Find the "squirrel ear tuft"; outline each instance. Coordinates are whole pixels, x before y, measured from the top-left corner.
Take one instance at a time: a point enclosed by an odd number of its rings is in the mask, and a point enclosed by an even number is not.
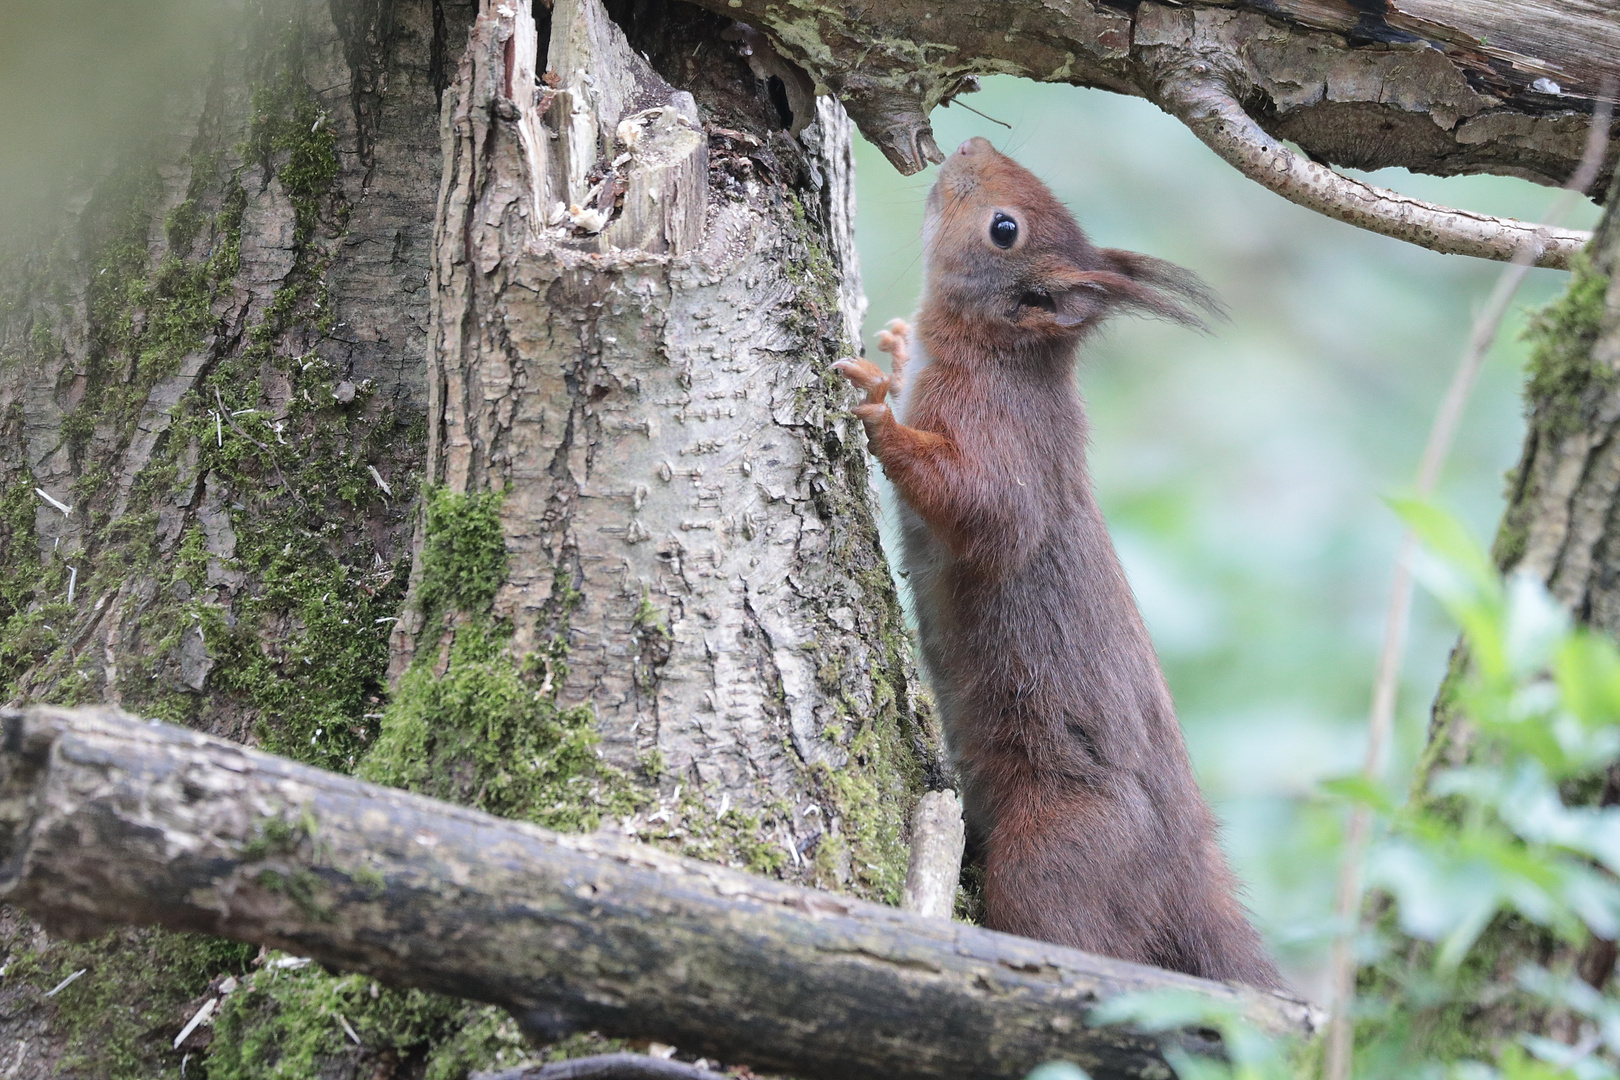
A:
[[[1171,320],[1202,330],[1208,328],[1201,314],[1180,296],[1113,270],[1081,270],[1074,268],[1050,275],[1045,282],[1046,293],[1051,296],[1050,321],[1059,327],[1071,328],[1101,320],[1112,315],[1128,311]]]
[[[1169,319],[1206,332],[1211,320],[1226,320],[1225,308],[1209,286],[1195,273],[1170,262],[1142,254],[1120,249],[1101,249],[1097,252],[1106,267],[1130,282],[1137,288],[1120,297],[1121,304],[1145,314]]]
[[[1174,321],[1199,330],[1208,331],[1208,317],[1224,318],[1222,307],[1207,286],[1193,273],[1166,261],[1114,248],[1092,252],[1085,262],[1086,268],[1067,260],[1052,259],[1032,279],[1030,288],[1019,301],[1020,316],[1031,325],[1041,324],[1069,331],[1126,311]]]

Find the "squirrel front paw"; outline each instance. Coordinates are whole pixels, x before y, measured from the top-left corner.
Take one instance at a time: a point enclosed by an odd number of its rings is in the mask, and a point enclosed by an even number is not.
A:
[[[864,358],[843,358],[833,364],[833,368],[857,388],[867,393],[866,403],[856,409],[858,415],[860,408],[872,405],[884,405],[887,394],[891,387],[891,378],[874,364]]]
[[[856,387],[866,392],[866,400],[853,408],[854,415],[863,422],[870,439],[878,440],[884,427],[893,420],[893,415],[886,401],[886,396],[892,385],[891,377],[865,358],[844,358],[834,363],[833,368]],[[878,444],[875,440],[873,446],[875,452]]]

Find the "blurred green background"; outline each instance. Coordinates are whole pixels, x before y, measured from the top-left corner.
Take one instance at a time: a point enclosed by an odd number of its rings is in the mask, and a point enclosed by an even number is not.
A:
[[[1206,338],[1168,324],[1120,319],[1084,351],[1079,376],[1092,419],[1091,468],[1113,536],[1162,658],[1201,781],[1225,826],[1224,841],[1248,887],[1248,902],[1300,990],[1319,999],[1342,811],[1314,794],[1318,780],[1358,769],[1399,528],[1382,497],[1408,492],[1433,413],[1500,266],[1437,254],[1345,226],[1283,201],[1222,163],[1180,124],[1141,99],[997,77],[968,102],[1012,127],[1010,131],[956,106],[931,117],[942,149],[982,134],[1045,179],[1099,245],[1137,249],[1190,267],[1210,282],[1230,308],[1231,320]],[[1534,271],[1482,372],[1438,496],[1487,541],[1503,508],[1503,477],[1520,453],[1524,315],[1562,290],[1565,274]],[[859,144],[857,237],[868,299],[866,350],[890,318],[909,316],[920,290],[922,201],[934,173],[900,177],[872,146]],[[1403,673],[1392,784],[1403,789],[1456,631],[1420,594]],[[1503,177],[1434,178],[1389,169],[1365,178],[1419,197],[1492,213],[1539,220],[1556,194],[1550,189]],[[1587,202],[1567,224],[1592,227],[1599,211]],[[893,533],[893,497],[886,487],[884,512]]]

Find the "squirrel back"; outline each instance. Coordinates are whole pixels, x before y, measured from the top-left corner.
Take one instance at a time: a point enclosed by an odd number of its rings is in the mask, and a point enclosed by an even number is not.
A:
[[[1281,979],[1235,895],[1236,884],[1217,842],[1215,819],[1198,790],[1162,671],[1096,504],[1085,463],[1086,420],[1072,370],[1079,341],[1107,315],[1130,309],[1199,326],[1216,304],[1195,276],[1160,259],[1092,246],[1066,209],[1038,179],[982,139],[971,139],[946,161],[929,196],[924,230],[926,285],[914,329],[897,322],[880,340],[896,360],[892,377],[865,361],[841,361],[839,370],[869,394],[856,411],[902,502],[903,562],[916,603],[923,658],[960,776],[970,834],[986,856],[986,924],[996,929],[1207,977],[1280,988]]]

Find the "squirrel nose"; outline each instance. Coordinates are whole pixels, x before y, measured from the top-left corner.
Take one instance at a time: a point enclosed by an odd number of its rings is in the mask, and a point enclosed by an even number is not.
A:
[[[964,156],[975,156],[993,150],[993,146],[987,138],[976,136],[966,140],[959,146],[957,153]]]

